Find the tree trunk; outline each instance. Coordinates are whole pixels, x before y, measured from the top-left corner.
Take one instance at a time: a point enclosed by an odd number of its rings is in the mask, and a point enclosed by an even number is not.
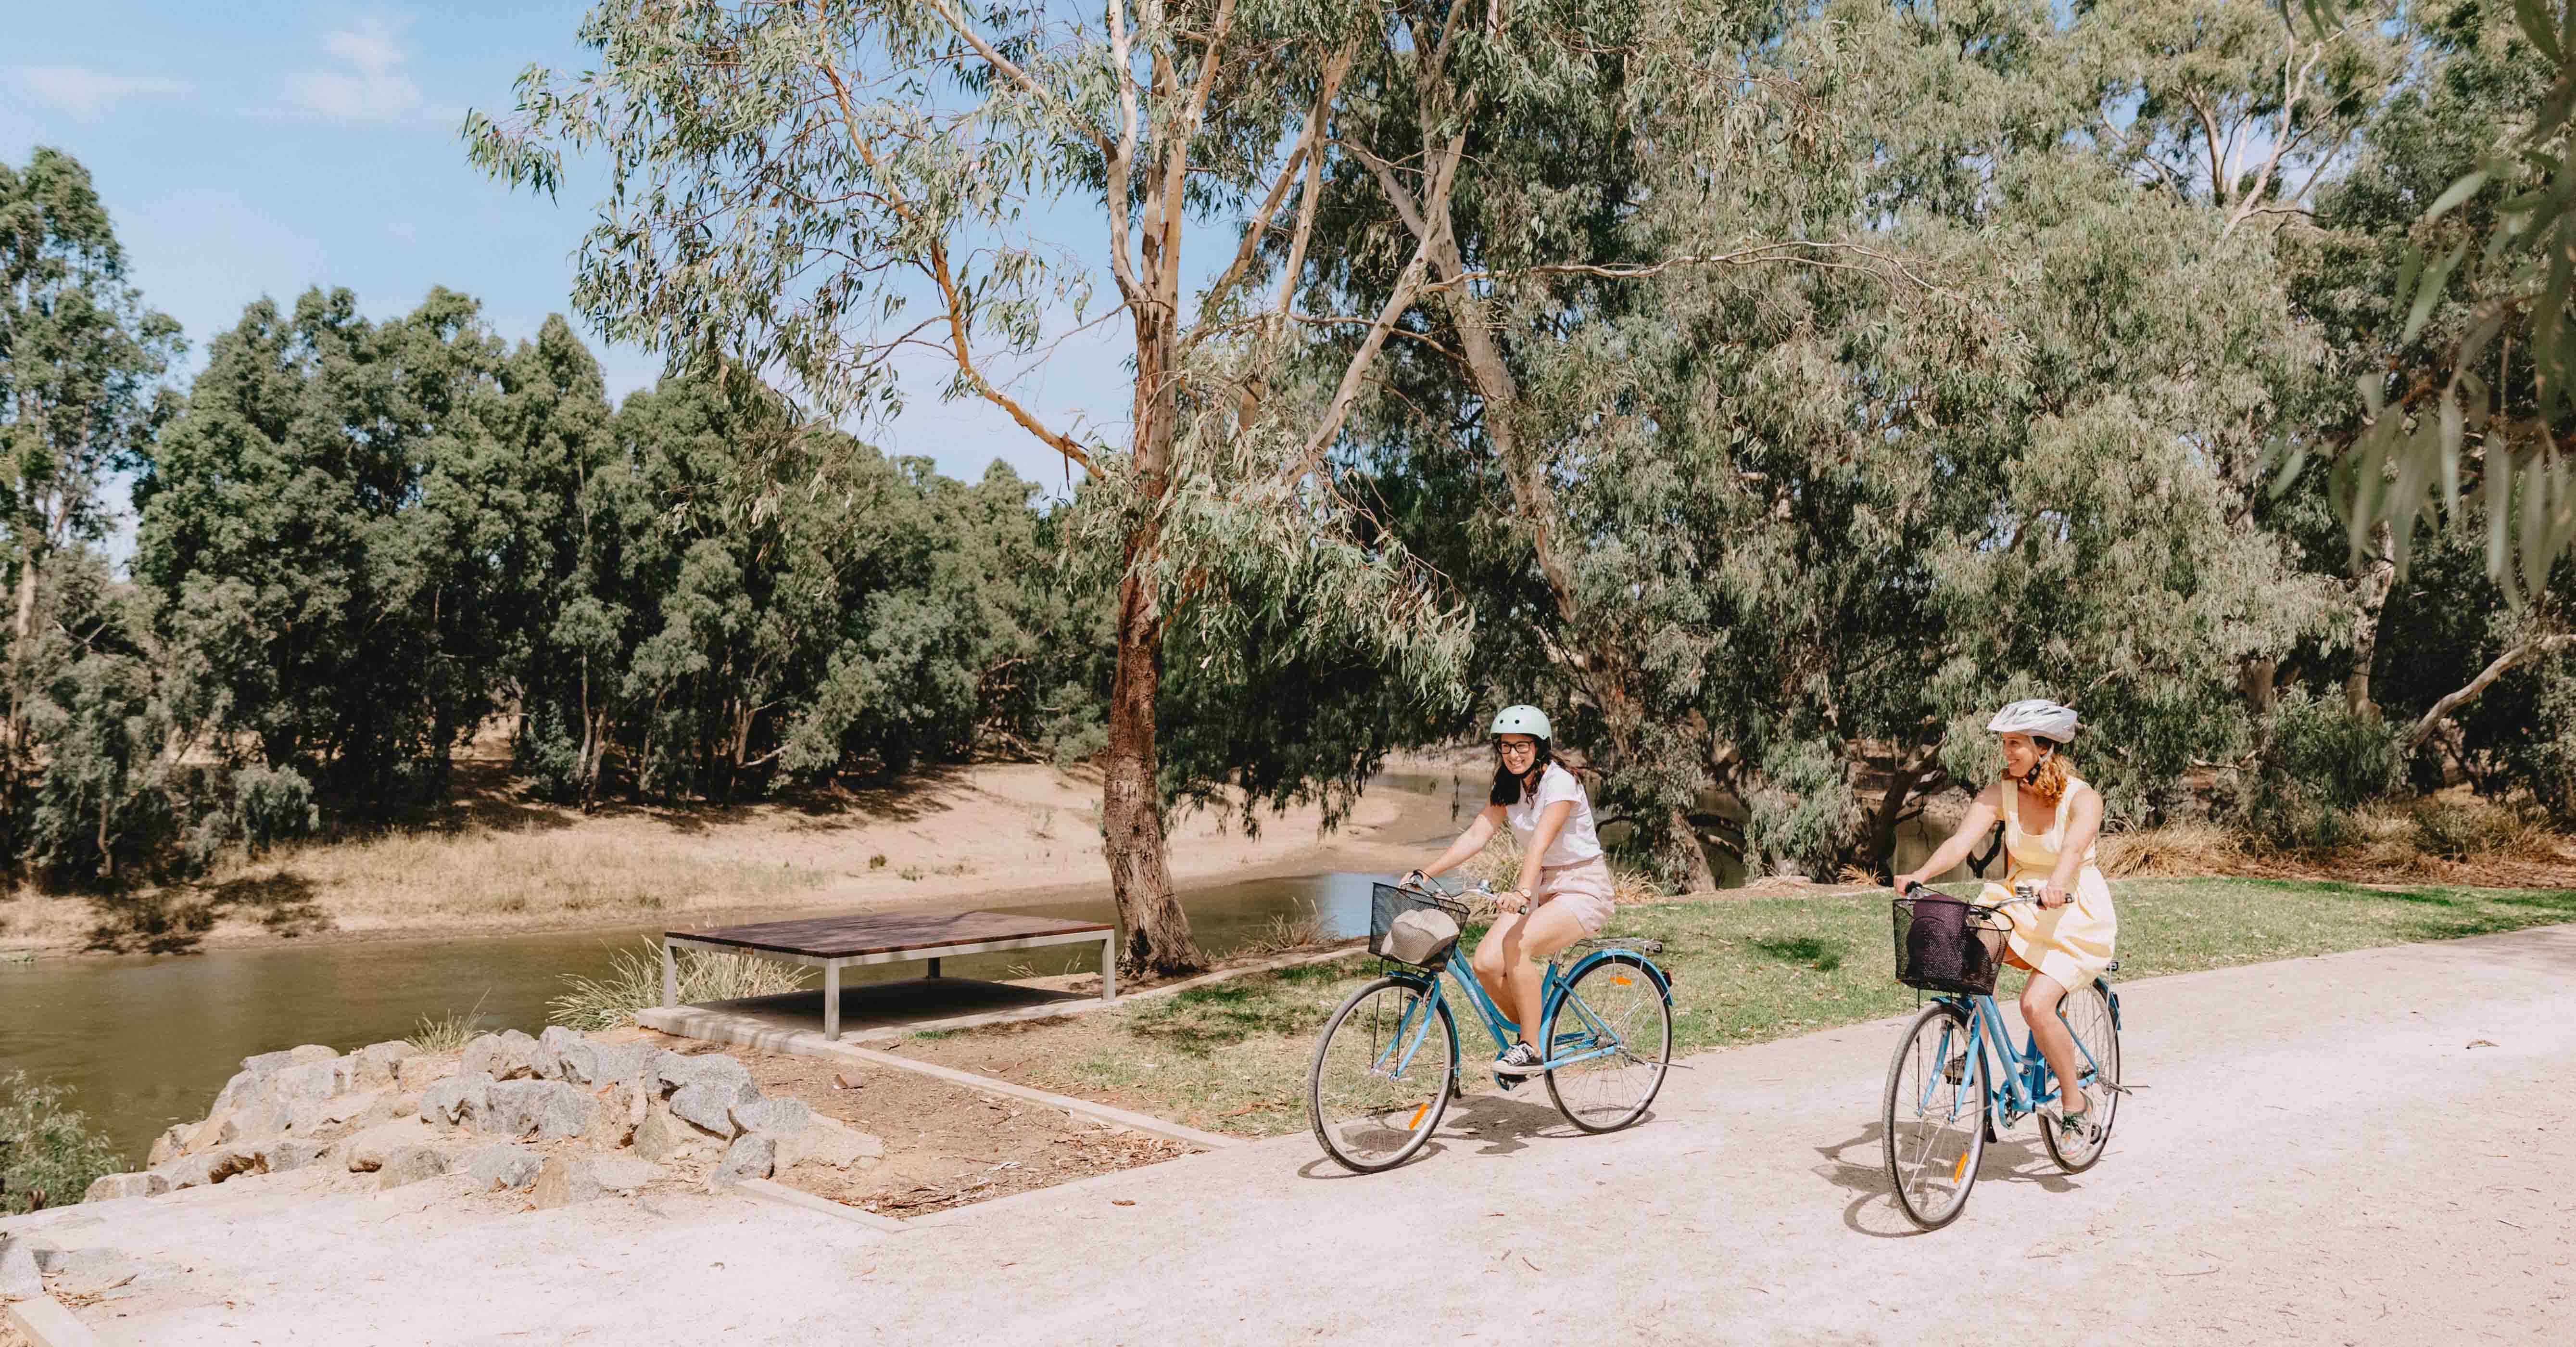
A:
[[[1683,810],[1670,810],[1670,827],[1678,842],[1687,891],[1693,893],[1711,892],[1718,888],[1718,881],[1697,833]]]
[[[1133,320],[1138,360],[1133,398],[1135,485],[1146,513],[1126,540],[1118,591],[1117,646],[1110,703],[1103,801],[1104,849],[1123,935],[1120,971],[1134,977],[1195,973],[1206,964],[1171,884],[1158,781],[1157,712],[1165,622],[1150,578],[1160,545],[1159,509],[1168,485],[1178,407],[1176,394],[1175,281],[1164,267],[1173,234],[1146,231],[1143,254],[1147,281],[1159,301],[1136,308]],[[1163,190],[1151,192],[1147,217],[1160,219]],[[1162,221],[1168,230],[1177,230],[1177,221]]]
[[[2347,710],[2356,717],[2377,718],[2378,709],[2371,699],[2371,679],[2381,619],[2394,576],[2393,534],[2390,525],[2383,521],[2372,533],[2372,552],[2355,577],[2356,597],[2359,609],[2354,646],[2354,666],[2346,681]]]
[[[2279,694],[2279,660],[2266,657],[2246,660],[2239,667],[2240,688],[2250,708],[2258,715],[2267,715],[2277,706]]]
[[[1903,810],[1917,785],[1931,767],[1927,752],[1908,757],[1893,767],[1880,804],[1870,819],[1868,861],[1872,869],[1892,871],[1898,831]]]

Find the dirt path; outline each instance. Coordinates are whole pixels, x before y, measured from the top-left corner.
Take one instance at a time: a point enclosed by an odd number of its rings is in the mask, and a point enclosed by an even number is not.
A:
[[[2132,1097],[2102,1165],[2074,1179],[2053,1172],[2027,1124],[1993,1148],[1968,1212],[1946,1232],[1915,1236],[1883,1193],[1874,1107],[1896,1024],[1884,1022],[1694,1058],[1641,1127],[1609,1137],[1572,1137],[1542,1101],[1478,1097],[1455,1110],[1434,1154],[1387,1176],[1344,1177],[1297,1135],[921,1217],[898,1234],[715,1206],[665,1214],[695,1223],[696,1243],[655,1222],[601,1225],[610,1204],[419,1237],[373,1259],[341,1242],[291,1275],[257,1264],[249,1225],[194,1240],[165,1220],[152,1231],[249,1295],[100,1324],[107,1343],[611,1341],[1197,1343],[1378,1340],[1395,1324],[1438,1341],[1853,1343],[2029,1341],[2427,1343],[2570,1341],[2576,1325],[2576,1103],[2565,1087],[2576,1058],[2576,925],[2163,978],[2124,989]],[[310,1248],[313,1218],[279,1218],[278,1230]]]

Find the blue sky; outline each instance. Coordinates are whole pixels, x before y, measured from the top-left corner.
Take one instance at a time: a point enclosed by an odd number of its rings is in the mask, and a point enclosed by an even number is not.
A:
[[[0,54],[0,157],[19,165],[39,143],[68,151],[90,168],[147,301],[184,324],[194,362],[250,301],[267,294],[286,304],[311,284],[349,287],[371,317],[407,312],[437,283],[477,296],[494,328],[512,340],[531,337],[548,312],[566,312],[574,248],[591,219],[597,179],[575,183],[558,202],[501,187],[467,164],[456,131],[466,108],[507,111],[516,75],[531,63],[579,70],[589,54],[573,40],[584,9],[575,3],[456,3],[380,9],[323,4],[100,0],[43,6],[19,0],[9,6]],[[1049,485],[1065,480],[1059,460],[982,403],[940,404],[941,372],[924,371],[900,420],[866,433],[888,452],[929,455],[950,475],[977,477],[996,456]],[[1114,323],[1067,347],[1017,386],[1024,399],[1058,422],[1122,423],[1127,396]],[[659,362],[637,350],[605,347],[586,331],[615,397],[652,382]]]

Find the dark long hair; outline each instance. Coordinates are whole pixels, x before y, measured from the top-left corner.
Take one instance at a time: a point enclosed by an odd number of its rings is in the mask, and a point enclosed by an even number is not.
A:
[[[1524,788],[1523,777],[1512,773],[1500,763],[1499,735],[1496,740],[1497,766],[1489,800],[1492,805],[1509,806],[1521,802]],[[1534,737],[1536,747],[1530,775],[1542,775],[1552,761],[1551,742],[1546,737]]]

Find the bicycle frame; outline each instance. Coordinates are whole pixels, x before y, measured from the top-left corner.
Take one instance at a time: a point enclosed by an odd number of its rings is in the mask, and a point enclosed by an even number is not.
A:
[[[2027,1028],[2020,1048],[2015,1047],[1994,996],[1982,995],[1969,998],[1946,996],[1935,998],[1962,1011],[1968,1019],[1968,1052],[1984,1054],[1989,1085],[1984,1106],[1994,1117],[1998,1128],[2007,1127],[2058,1098],[2044,1058]],[[2079,1036],[2072,1040],[2088,1071],[2099,1079],[2103,1069]],[[2119,1017],[2118,1000],[2107,981],[2096,979],[2108,1005],[2116,1029]],[[1951,1028],[1945,1028],[1939,1052],[1947,1061]],[[2058,1011],[2063,1022],[2063,1001]]]
[[[1618,1052],[1624,1047],[1617,1035],[1578,997],[1571,996],[1571,982],[1591,965],[1622,951],[1596,949],[1577,962],[1571,974],[1561,974],[1552,960],[1547,966],[1542,996],[1542,1024],[1568,998],[1585,1025],[1579,1032],[1557,1034],[1543,1068],[1554,1070]],[[1408,1068],[1433,1022],[1439,1006],[1447,1002],[1442,976],[1409,967],[1393,975],[1420,987],[1423,995],[1390,1037],[1386,1055],[1402,1053],[1385,1074],[1399,1078]],[[1443,973],[1458,983],[1464,998],[1500,1051],[1519,1037],[1519,1025],[1507,1017],[1455,954],[1444,962]],[[1670,1004],[1670,987],[1659,970],[1639,956],[1656,983],[1657,992]],[[1556,1054],[1560,1044],[1588,1045],[1584,1050],[1561,1056]],[[1458,1075],[1457,1063],[1452,1063],[1452,1079]]]

